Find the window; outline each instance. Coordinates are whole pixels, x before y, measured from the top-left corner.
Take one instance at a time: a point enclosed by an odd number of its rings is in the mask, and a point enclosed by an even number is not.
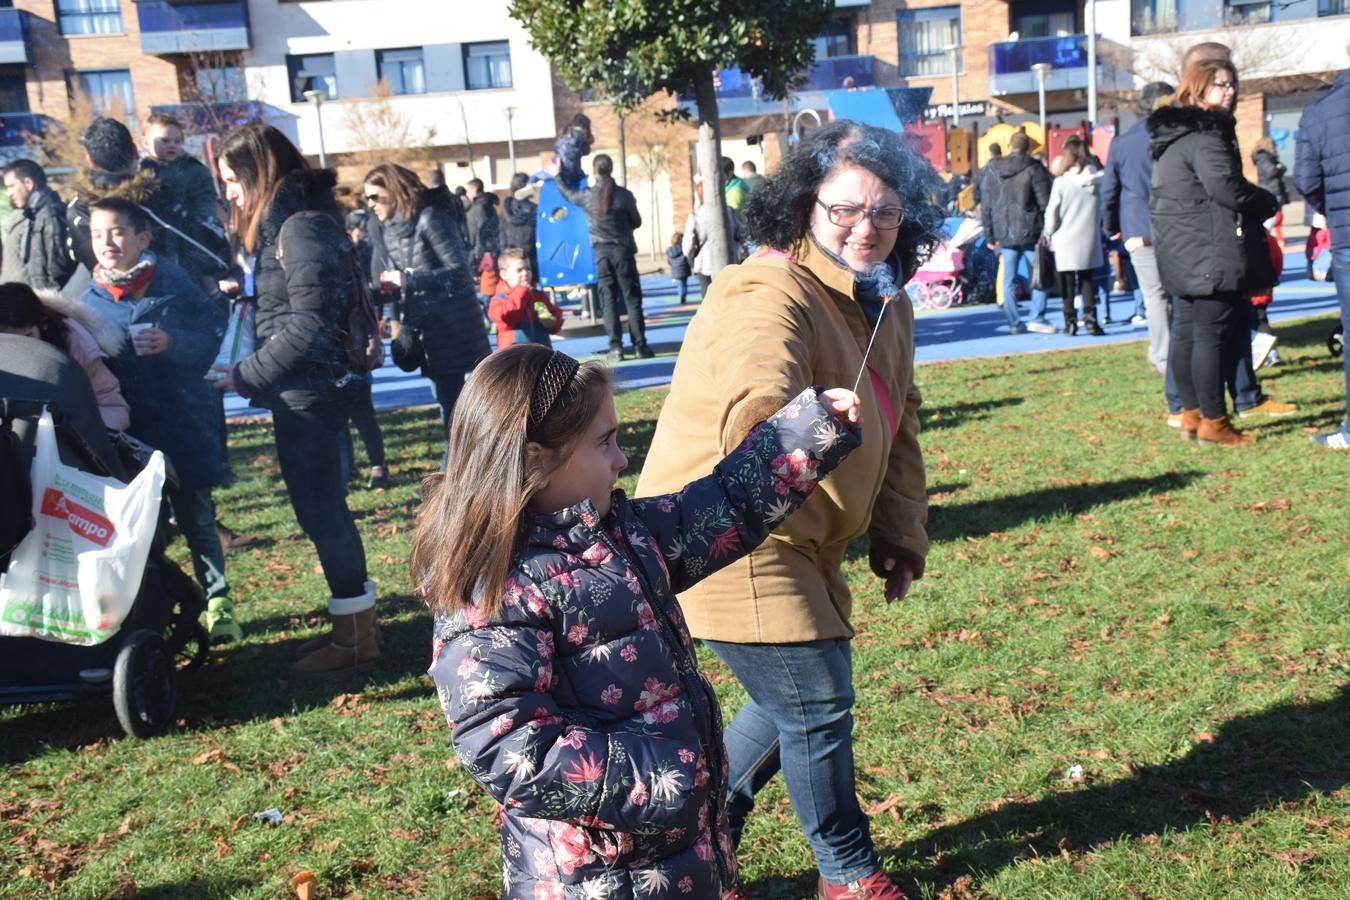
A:
[[[7,113],[26,113],[29,109],[25,75],[23,69],[17,66],[0,68],[0,108]]]
[[[119,34],[123,32],[120,0],[56,0],[57,11],[61,33],[65,35],[108,34]]]
[[[812,40],[815,48],[815,56],[817,60],[834,57],[853,55],[853,35],[854,31],[852,20],[847,17],[839,17],[832,20],[829,26],[817,37]]]
[[[901,11],[896,14],[900,40],[900,74],[904,77],[915,77],[952,74],[952,55],[946,48],[961,45],[961,18],[960,7],[952,6],[927,9]],[[958,62],[961,54],[957,51]]]
[[[329,54],[287,56],[287,61],[292,101],[297,103],[306,101],[304,94],[308,91],[322,91],[325,100],[333,100],[339,97],[334,54]]]
[[[1225,19],[1227,24],[1234,26],[1269,23],[1272,18],[1272,3],[1268,0],[1226,0]]]
[[[194,69],[193,76],[197,99],[207,103],[235,103],[247,101],[247,87],[244,71],[239,65],[222,65],[220,66],[205,66]]]
[[[1131,35],[1142,35],[1175,31],[1181,26],[1180,7],[1180,0],[1131,0]]]
[[[84,94],[88,99],[94,112],[100,115],[113,115],[123,117],[133,114],[134,108],[132,86],[129,71],[124,69],[112,70],[80,71],[73,74],[71,88]]]
[[[395,49],[377,51],[377,62],[379,77],[386,82],[391,93],[397,95],[426,93],[426,87],[422,47]]]
[[[1051,13],[1015,15],[1012,20],[1012,30],[1017,32],[1021,40],[1069,35],[1077,32],[1076,17],[1074,11],[1063,11]]]
[[[1350,2],[1347,0],[1319,0],[1318,5],[1318,16],[1336,16],[1350,13]]]
[[[505,41],[468,44],[464,45],[466,74],[466,85],[469,90],[499,88],[508,88],[512,86],[512,79],[509,42]]]

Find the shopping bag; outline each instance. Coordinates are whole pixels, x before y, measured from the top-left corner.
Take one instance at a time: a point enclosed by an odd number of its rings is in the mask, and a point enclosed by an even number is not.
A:
[[[227,372],[213,368],[219,366],[232,368],[245,358],[252,355],[256,351],[255,305],[247,300],[237,300],[232,305],[224,336],[217,355],[212,365],[204,377],[209,381],[216,381],[224,378]]]
[[[39,422],[31,473],[33,528],[14,551],[8,571],[0,577],[0,635],[35,637],[64,643],[90,645],[101,643],[116,633],[136,599],[157,523],[165,472],[165,457],[158,450],[130,484],[79,470],[60,461],[51,413],[44,408]]]
[[[1031,287],[1036,290],[1049,291],[1054,289],[1057,276],[1054,254],[1048,239],[1043,238],[1037,243],[1031,281]]]

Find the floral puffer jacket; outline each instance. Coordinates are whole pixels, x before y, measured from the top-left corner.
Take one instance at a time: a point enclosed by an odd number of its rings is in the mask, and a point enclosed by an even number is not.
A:
[[[497,616],[489,621],[473,607],[436,621],[434,662],[430,669],[466,771],[502,805],[503,898],[715,898],[734,881],[735,863],[722,823],[726,765],[721,720],[713,690],[696,667],[694,649],[674,595],[758,545],[861,440],[860,431],[839,425],[810,388],[755,429],[713,472],[673,494],[632,501],[616,490],[611,513],[602,520],[589,500],[556,514],[536,516]]]

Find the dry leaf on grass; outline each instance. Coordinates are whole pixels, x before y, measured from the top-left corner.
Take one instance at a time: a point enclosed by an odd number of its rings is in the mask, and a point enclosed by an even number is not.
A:
[[[289,883],[299,900],[315,900],[318,895],[318,886],[316,877],[309,871],[302,871],[294,876]]]

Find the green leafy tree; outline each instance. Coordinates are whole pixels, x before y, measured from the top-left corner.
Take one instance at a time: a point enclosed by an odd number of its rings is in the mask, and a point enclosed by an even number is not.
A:
[[[561,0],[511,0],[510,14],[524,25],[535,48],[549,58],[572,89],[600,94],[621,109],[633,109],[654,92],[664,91],[693,96],[699,125],[698,161],[705,185],[719,185],[720,129],[714,82],[716,70],[735,67],[755,78],[769,98],[783,98],[814,59],[813,39],[823,31],[833,14],[834,0]],[[720,267],[731,259],[721,189],[704,191],[710,230],[704,249]]]

